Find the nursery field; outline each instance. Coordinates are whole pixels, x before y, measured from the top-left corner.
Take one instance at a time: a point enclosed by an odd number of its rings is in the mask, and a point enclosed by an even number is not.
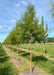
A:
[[[42,44],[36,43],[31,45],[29,44],[21,44],[17,46],[16,45],[12,45],[6,46],[9,48],[13,51],[17,53],[17,47],[22,49],[26,49],[30,50],[30,46],[32,50],[32,51],[36,51],[38,54],[39,52],[43,54],[43,55],[39,55],[32,53],[32,63],[36,64],[34,65],[37,66],[42,69],[46,71],[44,72],[49,72],[53,73],[54,72],[54,44],[53,43],[47,44],[49,43],[45,44],[45,48],[44,47],[44,45]],[[24,58],[28,59],[30,62],[30,53],[25,51],[19,50],[18,48],[18,55],[23,57]],[[47,58],[43,56],[45,53],[44,52],[44,48],[45,50],[46,48],[47,54],[46,53],[47,57],[49,55],[51,57]],[[49,58],[53,58],[53,59],[49,59]]]
[[[10,59],[8,55],[6,53],[2,46],[0,46],[0,75],[18,75],[18,73],[14,66],[12,64],[9,60]]]
[[[46,49],[46,54],[50,56],[48,57],[54,58],[54,43],[47,43],[44,45],[43,43],[39,44],[41,43],[37,43],[33,44],[29,45],[31,44],[19,44],[18,46],[14,45],[13,47],[18,47],[19,48],[31,50],[30,49],[33,51],[40,52],[38,53],[43,53],[44,55]]]
[[[52,0],[8,0],[4,1],[0,0],[1,9],[0,16],[1,16],[0,19],[1,20],[0,23],[0,75],[54,75],[54,32],[53,34],[54,30],[54,1]]]

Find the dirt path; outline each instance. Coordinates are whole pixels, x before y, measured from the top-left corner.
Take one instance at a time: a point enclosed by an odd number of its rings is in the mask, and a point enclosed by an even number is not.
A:
[[[30,65],[28,61],[26,61],[26,59],[19,56],[14,52],[10,49],[4,46],[3,47],[10,58],[10,60],[15,66],[19,71],[20,72],[25,72],[23,71],[28,72],[29,72],[29,65]]]

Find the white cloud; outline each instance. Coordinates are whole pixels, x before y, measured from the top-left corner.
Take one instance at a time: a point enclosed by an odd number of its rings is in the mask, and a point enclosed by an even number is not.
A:
[[[23,2],[21,3],[25,5],[27,3],[25,1],[21,1]]]
[[[0,29],[2,29],[3,28],[0,24]]]
[[[26,2],[24,1],[22,1],[18,3],[17,2],[16,7],[18,7],[22,4],[26,5]]]
[[[9,31],[13,30],[11,29],[13,28],[6,26],[8,25],[3,24],[5,25],[0,25],[0,32]]]
[[[16,22],[16,20],[10,20],[10,22]]]
[[[25,1],[21,1],[22,4],[26,5],[26,2]]]
[[[2,25],[5,27],[7,27],[7,25]]]
[[[20,5],[20,3],[16,4],[16,7],[19,7]]]
[[[5,25],[0,25],[0,29],[4,29],[2,28],[7,27],[7,25],[3,24]]]

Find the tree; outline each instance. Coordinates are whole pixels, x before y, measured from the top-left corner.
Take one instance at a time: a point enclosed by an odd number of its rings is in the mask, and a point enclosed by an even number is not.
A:
[[[47,42],[54,42],[54,37],[48,37],[47,40]]]
[[[50,8],[49,12],[51,15],[54,22],[54,2],[51,0],[50,0],[49,5],[50,3],[51,9]]]
[[[44,53],[46,53],[45,46],[45,45],[47,38],[48,34],[47,33],[48,29],[48,25],[46,23],[46,28],[44,30],[44,18],[43,15],[41,19],[40,30],[40,40],[43,41],[44,45],[43,49],[44,47]]]
[[[26,42],[27,44],[29,42],[30,34],[32,34],[32,38],[34,43],[37,36],[38,24],[38,19],[35,14],[34,4],[33,6],[30,2],[26,8],[25,12],[24,13],[22,17],[21,15],[21,21],[19,26],[20,30],[20,34],[19,37],[21,35],[22,38],[20,39],[24,41],[20,41],[24,43]]]
[[[16,44],[16,42],[15,33],[14,28],[9,34],[5,40],[4,40],[3,44],[14,44],[12,45]]]
[[[34,4],[33,6],[30,2],[26,8],[25,13],[24,11],[23,17],[22,15],[19,23],[19,20],[16,24],[15,31],[16,29],[16,39],[18,42],[24,43],[28,43],[30,38],[31,33],[32,35],[32,39],[34,43],[35,41],[37,36],[38,28],[38,19],[35,15],[35,13]],[[31,55],[31,51],[30,54],[30,61],[32,60]],[[32,69],[33,68],[30,68],[30,72]],[[17,35],[18,34],[19,32],[19,35]],[[32,63],[30,63],[30,64],[31,64]]]
[[[39,37],[40,35],[40,40],[43,41],[44,45],[45,44],[48,34],[47,33],[48,29],[48,25],[46,23],[46,28],[44,30],[44,19],[42,15],[40,27],[40,32]]]
[[[22,14],[21,19],[17,21],[16,25],[13,30],[12,30],[8,36],[5,40],[4,43],[7,44],[7,43],[10,44],[16,44],[25,43],[29,43],[29,39],[30,41],[30,45],[33,41],[34,44],[36,40],[40,42],[42,40],[45,45],[45,41],[47,37],[47,33],[48,27],[46,23],[46,29],[44,29],[44,20],[43,15],[41,19],[41,23],[39,26],[38,23],[39,21],[37,17],[36,18],[35,10],[35,6],[31,4],[33,3],[29,3],[27,7],[26,8],[25,12]],[[32,72],[32,63],[31,65],[32,59],[32,55],[31,50],[33,49],[30,49],[30,72]]]

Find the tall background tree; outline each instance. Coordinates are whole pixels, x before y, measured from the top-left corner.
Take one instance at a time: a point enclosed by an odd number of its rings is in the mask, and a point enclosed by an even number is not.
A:
[[[48,25],[46,24],[44,29],[44,17],[42,15],[41,22],[39,29],[39,41],[41,42],[42,41],[45,45],[45,43],[47,39],[48,34],[47,33],[48,29]]]
[[[54,23],[54,1],[52,0],[50,0],[49,4],[51,7],[49,11],[49,12],[52,17]]]

